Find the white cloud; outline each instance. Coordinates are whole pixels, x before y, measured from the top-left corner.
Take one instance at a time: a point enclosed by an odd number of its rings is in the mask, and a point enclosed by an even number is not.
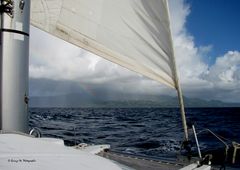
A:
[[[88,81],[94,83],[103,83],[106,81],[111,81],[117,79],[132,77],[143,77],[122,67],[110,62],[95,55],[77,47],[52,36],[36,28],[31,27],[30,52],[30,77],[35,78],[47,78],[57,80],[65,80]]]
[[[171,19],[173,27],[173,36],[175,48],[175,54],[182,84],[185,93],[184,94],[191,97],[200,97],[210,99],[215,99],[233,102],[240,99],[239,90],[239,84],[240,80],[239,77],[240,64],[239,62],[240,58],[240,54],[236,51],[232,52],[230,51],[222,56],[218,57],[213,65],[209,65],[205,58],[212,49],[212,45],[210,45],[197,47],[194,42],[194,37],[188,33],[184,24],[187,22],[187,17],[190,12],[190,8],[189,5],[185,4],[183,0],[175,1],[171,0],[170,3]],[[236,95],[232,95],[235,91]],[[226,90],[228,91],[226,94]]]
[[[204,62],[203,57],[211,49],[211,45],[203,47],[196,47],[194,41],[194,37],[187,32],[185,25],[187,21],[187,17],[190,12],[190,5],[186,4],[184,0],[179,0],[177,1],[171,0],[169,6],[170,7],[172,31],[175,51],[175,55],[177,64],[178,71],[182,86],[184,90],[185,94],[191,91],[191,93],[197,88],[202,88],[208,86],[206,81],[201,76],[206,74],[208,69],[208,65]]]
[[[119,91],[125,91],[152,94],[161,93],[168,94],[174,92],[160,84],[112,63],[67,43],[60,40],[40,31],[35,28],[31,27],[31,36],[32,34],[30,52],[30,77],[35,78],[45,78],[57,80],[69,80],[79,82],[89,83],[98,85],[101,84],[112,84],[112,87]],[[217,58],[215,65],[210,66],[205,59],[209,51],[213,50],[211,44],[206,46],[197,47],[194,42],[194,37],[188,33],[186,27],[187,17],[190,13],[190,6],[183,0],[169,0],[172,28],[176,59],[184,94],[191,97],[201,97],[211,99],[216,99],[232,101],[240,99],[240,95],[231,96],[231,93],[240,94],[239,90],[240,74],[240,54],[236,51],[229,52],[222,56]]]
[[[211,67],[207,76],[206,75],[207,80],[213,83],[217,86],[221,86],[224,88],[230,85],[231,86],[239,85],[240,81],[240,52],[236,51],[229,51],[229,52],[224,55],[225,56],[218,57],[215,64]]]

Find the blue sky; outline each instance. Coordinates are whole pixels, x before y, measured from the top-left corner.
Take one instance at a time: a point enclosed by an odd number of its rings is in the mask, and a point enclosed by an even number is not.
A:
[[[194,41],[197,46],[201,46],[212,45],[212,49],[209,54],[211,57],[210,62],[212,65],[216,57],[223,55],[228,51],[233,50],[240,50],[240,0],[187,0],[187,2],[190,6],[191,11],[188,17],[186,26],[188,31],[194,36]]]

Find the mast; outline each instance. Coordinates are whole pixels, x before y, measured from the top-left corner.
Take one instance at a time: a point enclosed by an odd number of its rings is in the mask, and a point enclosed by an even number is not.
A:
[[[177,71],[175,74],[176,76],[176,80],[177,78],[176,82],[177,88],[176,86],[177,90],[179,103],[180,107],[182,122],[183,127],[184,131],[184,137],[185,141],[188,141],[188,134],[187,125],[185,113],[184,102],[182,92],[177,76]]]
[[[0,57],[0,73],[1,71],[0,81],[0,130],[9,131],[13,131],[28,132],[28,79],[29,57],[29,31],[30,9],[30,0],[1,0],[1,34]]]
[[[183,96],[181,86],[179,82],[179,79],[176,67],[175,54],[174,50],[172,37],[171,30],[170,28],[171,42],[172,46],[171,47],[172,52],[173,68],[174,74],[173,72],[175,79],[174,78],[175,82],[175,87],[177,91],[177,94],[179,102],[181,114],[182,122],[184,133],[184,140],[187,141],[188,141],[188,134],[186,118],[185,114],[185,110]],[[169,17],[168,21],[170,22],[170,15],[168,3],[168,0],[166,0],[167,7],[168,13],[168,17]],[[169,26],[171,27],[171,25],[169,22]]]

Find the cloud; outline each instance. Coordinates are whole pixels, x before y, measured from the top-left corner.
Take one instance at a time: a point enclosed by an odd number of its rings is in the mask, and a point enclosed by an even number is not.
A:
[[[58,39],[33,27],[31,27],[31,31],[33,36],[30,43],[30,77],[37,78],[47,78],[57,80],[67,80],[80,79],[82,75],[88,76],[93,70],[96,63],[100,58],[95,56],[92,54],[80,49],[79,48]],[[35,39],[34,35],[38,35]]]
[[[108,88],[110,92],[116,91],[124,93],[155,94],[176,94],[175,91],[168,88],[158,83],[110,62],[86,51],[51,36],[31,26],[30,65],[30,78],[35,80],[38,79],[52,80],[61,82],[64,81],[74,82],[79,85],[83,84],[92,89],[104,89],[104,93]],[[216,62],[211,66],[206,59],[210,51],[214,50],[211,44],[204,46],[197,47],[194,42],[194,37],[188,31],[186,27],[187,17],[191,11],[191,7],[183,0],[170,0],[169,4],[171,16],[172,30],[175,52],[176,60],[180,78],[183,89],[184,95],[191,97],[197,97],[211,99],[217,99],[231,101],[239,100],[240,98],[233,94],[240,94],[239,85],[240,55],[238,51],[230,51],[223,55],[217,58]],[[31,87],[32,94],[42,94],[38,89],[42,89],[36,83]],[[69,92],[63,86],[57,90]],[[77,88],[72,88],[77,92]]]
[[[194,38],[187,30],[185,25],[187,21],[187,17],[190,13],[190,6],[182,0],[175,1],[171,0],[169,4],[172,30],[173,40],[175,52],[175,55],[178,71],[184,94],[188,96],[195,97],[195,91],[199,89],[204,89],[209,87],[208,82],[201,77],[206,74],[207,74],[209,65],[204,61],[204,56],[208,54],[208,52],[212,49],[212,45],[197,47],[194,42]]]
[[[236,51],[229,51],[229,52],[224,55],[225,56],[218,57],[214,65],[209,69],[209,73],[206,75],[206,79],[211,82],[217,87],[226,88],[232,88],[233,86],[237,89],[240,82],[240,52]]]
[[[77,47],[59,39],[52,36],[36,28],[31,27],[30,52],[30,77],[35,78],[46,78],[56,80],[70,80],[89,81],[97,83],[102,81],[110,81],[116,78],[136,76],[136,74],[129,71],[128,70],[108,61]]]
[[[217,57],[216,62],[211,66],[207,59],[210,51],[213,50],[213,45],[210,44],[206,46],[197,47],[194,42],[194,37],[190,35],[186,28],[185,24],[187,21],[187,17],[190,13],[190,6],[182,0],[176,1],[170,1],[171,18],[172,24],[172,29],[176,59],[180,77],[184,93],[186,95],[190,97],[197,97],[207,99],[214,99],[232,102],[236,102],[240,99],[239,86],[239,69],[239,65],[240,56],[238,51],[230,51],[223,55],[224,56]]]

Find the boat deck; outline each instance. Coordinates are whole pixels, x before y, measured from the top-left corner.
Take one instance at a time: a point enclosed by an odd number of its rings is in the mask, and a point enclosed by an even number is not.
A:
[[[178,170],[191,163],[192,162],[186,161],[184,164],[184,160],[175,162],[162,160],[145,158],[145,157],[136,156],[128,154],[115,152],[110,150],[107,150],[100,152],[98,155],[111,160],[127,166],[133,169],[138,170]],[[219,167],[212,167],[211,170],[219,170]],[[231,169],[227,168],[227,169],[232,170],[236,170],[235,168]],[[191,160],[194,162],[195,162],[195,160]]]
[[[134,169],[141,170],[145,170],[149,169],[154,170],[177,170],[183,167],[185,165],[183,164],[173,163],[171,162],[158,160],[150,159],[145,158],[131,155],[118,153],[117,152],[109,151],[104,151],[97,154],[108,159],[115,161],[119,163],[127,166]]]

